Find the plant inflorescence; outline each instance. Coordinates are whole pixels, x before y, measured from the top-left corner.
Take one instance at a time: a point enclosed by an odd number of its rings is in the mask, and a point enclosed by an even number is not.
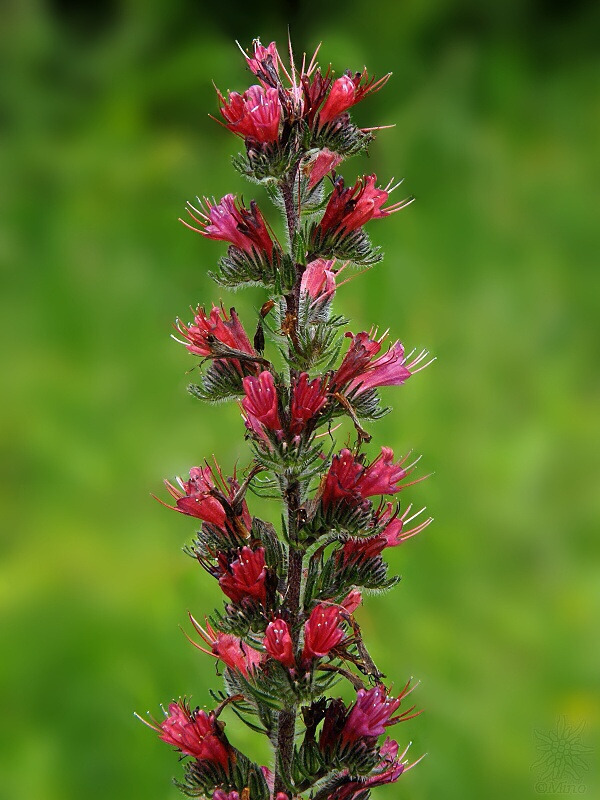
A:
[[[367,649],[354,614],[366,592],[386,590],[396,583],[381,555],[386,548],[398,546],[427,526],[431,520],[387,499],[415,482],[409,456],[396,459],[388,446],[370,461],[363,446],[372,439],[366,427],[387,412],[378,399],[378,387],[400,385],[428,364],[426,351],[406,355],[400,340],[387,344],[375,331],[347,333],[348,321],[333,312],[334,295],[349,269],[368,268],[383,257],[364,230],[365,224],[406,207],[412,198],[388,205],[392,185],[378,187],[375,175],[362,176],[350,187],[335,171],[343,159],[366,150],[376,129],[360,129],[352,123],[348,109],[386,84],[389,74],[376,81],[364,71],[335,78],[330,67],[323,72],[315,60],[286,66],[273,42],[266,48],[256,41],[246,61],[257,82],[243,93],[217,94],[223,125],[244,141],[244,151],[233,163],[243,176],[264,187],[284,218],[285,235],[279,240],[254,200],[246,205],[233,194],[188,205],[188,228],[229,245],[212,277],[225,288],[261,285],[268,292],[251,339],[234,309],[197,307],[190,322],[176,321],[177,337],[201,362],[191,393],[206,402],[233,400],[240,406],[252,459],[242,474],[225,477],[216,461],[191,468],[188,479],[166,484],[176,510],[201,522],[188,552],[218,583],[226,598],[223,608],[201,622],[191,616],[193,644],[223,664],[224,689],[212,694],[216,706],[210,711],[194,708],[184,699],[170,704],[163,720],[148,723],[187,760],[179,786],[185,794],[220,800],[368,800],[371,788],[396,781],[411,765],[404,749],[384,733],[388,727],[416,715],[408,700],[410,682],[398,694],[390,692]],[[257,765],[229,742],[220,715],[227,705],[254,731],[269,738],[274,756],[272,768]],[[283,509],[280,530],[249,513],[247,492],[279,499]],[[333,434],[345,417],[355,434],[338,450]],[[356,697],[348,704],[330,693],[338,682],[348,680]]]

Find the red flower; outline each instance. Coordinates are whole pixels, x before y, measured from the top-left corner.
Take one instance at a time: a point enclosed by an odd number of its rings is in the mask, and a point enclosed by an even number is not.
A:
[[[237,526],[240,520],[248,531],[252,523],[246,501],[242,499],[240,512],[236,516],[228,506],[235,498],[240,488],[235,476],[225,479],[219,467],[215,462],[218,486],[215,482],[214,473],[211,467],[193,467],[190,471],[190,478],[189,482],[183,482],[179,476],[177,482],[181,488],[179,489],[166,480],[164,482],[169,492],[176,500],[176,506],[170,506],[158,498],[161,503],[167,507],[187,515],[195,517],[224,529],[229,513]],[[225,506],[213,495],[216,491],[224,497]]]
[[[345,631],[338,625],[342,620],[342,609],[338,606],[319,604],[313,610],[304,627],[304,647],[302,656],[303,662],[310,663],[311,659],[325,656],[345,638]]]
[[[368,538],[358,539],[351,539],[344,544],[340,552],[341,561],[343,565],[346,565],[359,562],[365,559],[370,559],[375,558],[380,555],[387,545],[385,537],[381,536],[373,536]]]
[[[380,767],[378,771],[366,778],[348,779],[348,782],[341,785],[334,789],[328,796],[328,800],[358,800],[358,798],[365,798],[368,791],[373,788],[384,785],[396,782],[405,770],[410,768],[399,762],[394,762],[389,766]],[[388,762],[383,762],[384,765]]]
[[[216,789],[213,793],[212,800],[240,800],[240,794],[236,791],[232,791],[228,793],[220,789]]]
[[[215,631],[210,624],[206,621],[206,629],[202,628],[196,620],[190,614],[190,619],[195,629],[206,643],[210,646],[212,650],[207,650],[195,642],[191,642],[196,648],[209,655],[213,655],[224,663],[230,669],[237,670],[247,677],[264,661],[264,655],[250,647],[242,640],[234,635]]]
[[[198,518],[204,521],[223,527],[228,517],[221,503],[209,493],[215,489],[215,485],[211,468],[207,466],[206,468],[194,467],[190,470],[190,480],[184,483],[181,478],[177,478],[181,491],[166,480],[164,482],[170,494],[176,501],[176,506],[166,506],[184,514]]]
[[[398,493],[402,487],[397,484],[411,472],[415,462],[406,468],[401,467],[408,455],[393,464],[393,449],[382,446],[382,452],[367,468],[357,461],[349,449],[345,448],[338,455],[334,456],[324,483],[321,499],[322,505],[325,509],[343,500],[357,504],[373,496]]]
[[[367,332],[361,332],[355,335],[346,332],[346,337],[351,338],[352,342],[338,369],[334,374],[332,378],[332,386],[338,388],[342,388],[348,383],[364,373],[371,362],[372,357],[380,351],[382,342],[371,339]]]
[[[368,690],[362,689],[358,690],[356,699],[347,716],[341,736],[342,744],[350,744],[362,738],[376,738],[384,733],[386,727],[416,717],[420,712],[413,713],[415,706],[411,707],[399,715],[394,716],[402,701],[413,689],[408,681],[397,698],[393,698],[389,696],[385,687],[380,684]],[[396,743],[387,739],[380,752],[385,758],[394,757],[397,751],[394,747]]]
[[[301,75],[302,99],[302,113],[307,125],[312,128],[317,114],[324,101],[332,82],[329,69],[324,76],[319,68],[314,69],[314,73],[311,80],[311,73],[313,70],[309,69]],[[315,63],[316,53],[311,64]]]
[[[378,515],[377,525],[385,525],[381,535],[386,541],[386,547],[398,546],[411,537],[416,535],[426,528],[434,519],[429,517],[410,530],[404,530],[404,526],[420,515],[425,510],[424,508],[409,517],[408,517],[413,505],[409,505],[403,514],[399,517],[398,512],[394,513],[392,503],[388,502],[384,510]]]
[[[293,383],[291,405],[291,417],[289,430],[291,435],[295,436],[301,433],[308,422],[316,416],[325,405],[327,400],[326,383],[322,378],[316,378],[309,383],[307,373],[303,372]]]
[[[215,763],[227,769],[230,761],[231,749],[222,733],[221,728],[212,712],[208,716],[204,710],[195,709],[193,712],[184,701],[169,704],[168,717],[159,725],[151,725],[154,729],[158,731],[162,740],[177,747],[181,752],[202,761]]]
[[[277,619],[269,623],[266,629],[264,643],[266,651],[271,657],[290,669],[294,668],[295,664],[295,660],[293,650],[293,644],[289,627],[285,620],[281,619]]]
[[[306,267],[302,276],[300,288],[301,295],[304,294],[309,296],[312,301],[319,301],[326,302],[332,300],[336,289],[336,285],[335,272],[331,269],[335,262],[334,260],[317,259],[310,262]]]
[[[343,157],[338,154],[331,151],[327,148],[324,148],[304,166],[304,173],[309,175],[308,190],[311,190],[326,175],[343,161]]]
[[[428,354],[425,349],[407,365],[408,357],[404,357],[404,349],[400,341],[396,341],[385,354],[368,365],[365,370],[352,380],[347,389],[348,393],[357,390],[357,394],[382,386],[402,385],[409,377],[427,366],[431,361],[415,370],[417,366]]]
[[[348,715],[342,733],[342,742],[346,744],[351,743],[363,737],[377,737],[385,732],[385,728],[399,721],[399,718],[393,718],[394,714],[401,704],[402,694],[397,698],[390,698],[385,687],[378,685],[369,690],[358,689],[357,698]]]
[[[226,556],[222,553],[220,559],[223,572],[218,581],[224,593],[235,603],[239,603],[248,598],[256,600],[263,605],[266,605],[266,585],[267,571],[265,566],[264,549],[260,547],[253,551],[250,547],[242,547],[238,557],[228,565]]]
[[[387,81],[392,73],[389,73],[377,81],[373,78],[369,80],[366,69],[361,73],[357,73],[353,76],[348,72],[333,82],[328,96],[319,114],[320,126],[324,125],[360,101],[368,94],[379,90]]]
[[[184,344],[191,353],[204,357],[214,355],[214,344],[217,343],[253,356],[256,354],[238,317],[234,308],[230,308],[230,317],[228,318],[225,309],[214,306],[207,317],[204,307],[199,306],[196,310],[193,323],[188,326],[177,319],[176,328],[185,340]]]
[[[396,463],[393,463],[394,454],[392,448],[382,447],[381,454],[364,471],[359,480],[358,490],[363,498],[384,494],[393,494],[399,492],[402,488],[397,484],[407,476],[413,465],[405,469],[401,466],[406,460],[409,454]]]
[[[350,614],[354,613],[357,609],[362,603],[362,596],[361,592],[353,588],[348,594],[346,598],[341,602],[341,606]]]
[[[242,405],[247,414],[252,416],[268,430],[277,431],[283,429],[279,417],[277,392],[272,374],[265,370],[258,377],[248,376],[243,379],[243,387],[246,395],[242,401]]]
[[[376,175],[360,177],[353,187],[345,188],[343,178],[339,175],[335,180],[333,190],[320,223],[316,230],[323,234],[330,231],[334,235],[340,233],[346,234],[361,227],[371,220],[386,216],[405,207],[412,202],[412,198],[402,201],[386,208],[382,206],[387,200],[392,189],[388,183],[387,189],[375,188]]]
[[[357,483],[364,470],[363,465],[356,461],[350,450],[343,448],[339,455],[334,455],[325,482],[321,500],[323,507],[327,508],[341,500],[355,500],[360,501],[360,495],[356,490]]]
[[[253,85],[242,95],[236,92],[229,92],[228,100],[217,90],[221,113],[226,121],[226,128],[246,139],[251,139],[260,143],[267,143],[277,141],[281,116],[281,106],[279,100],[279,92],[276,88]]]
[[[279,64],[280,60],[275,41],[271,42],[267,47],[262,46],[258,40],[254,44],[254,57],[251,57],[244,53],[250,70],[259,78],[264,85],[275,86],[277,82],[277,77],[279,73]]]
[[[227,793],[220,789],[216,789],[213,793],[212,800],[251,800],[248,787],[242,790],[241,796],[236,790]],[[289,800],[288,795],[281,792],[276,795],[275,800]]]
[[[225,241],[242,251],[252,255],[256,253],[265,253],[270,256],[273,249],[273,243],[263,217],[255,202],[251,201],[249,209],[237,202],[234,194],[227,194],[216,204],[211,204],[207,197],[200,205],[200,209],[196,209],[189,203],[186,209],[191,218],[202,227],[197,228],[181,220],[189,228],[211,239]]]
[[[255,438],[259,439],[269,450],[273,450],[273,445],[263,426],[254,415],[244,410],[242,416],[245,422],[246,429],[255,435]]]

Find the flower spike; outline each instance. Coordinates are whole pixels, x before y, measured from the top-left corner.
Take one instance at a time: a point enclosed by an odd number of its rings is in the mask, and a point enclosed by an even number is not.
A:
[[[365,451],[372,439],[370,423],[386,413],[379,405],[380,389],[403,385],[433,362],[426,349],[406,351],[403,342],[373,328],[346,333],[348,322],[336,309],[339,288],[383,259],[380,248],[372,244],[365,227],[373,220],[385,219],[414,202],[412,196],[396,202],[390,198],[401,182],[379,183],[373,173],[347,183],[337,171],[341,162],[365,150],[384,126],[356,127],[350,116],[355,105],[386,86],[391,74],[376,78],[366,70],[338,72],[317,62],[319,48],[295,61],[290,39],[287,56],[274,42],[264,45],[257,38],[243,53],[248,81],[240,91],[216,91],[219,125],[241,140],[243,150],[232,162],[241,176],[263,187],[283,221],[284,236],[277,238],[267,210],[233,192],[187,204],[184,225],[202,237],[225,244],[216,271],[208,274],[224,291],[259,286],[264,292],[245,327],[235,309],[220,301],[192,305],[190,321],[176,319],[174,339],[195,357],[199,383],[187,387],[195,398],[212,403],[235,400],[241,413],[238,432],[251,453],[240,475],[225,476],[216,460],[190,468],[189,477],[165,482],[170,502],[159,501],[188,519],[196,534],[184,551],[219,585],[220,604],[202,624],[188,611],[192,630],[186,638],[197,650],[213,658],[224,683],[212,710],[193,709],[185,699],[170,703],[162,721],[143,720],[162,740],[176,748],[184,764],[179,787],[185,795],[214,800],[369,800],[372,789],[396,782],[420,760],[408,761],[408,748],[388,736],[388,729],[421,713],[405,701],[416,686],[409,681],[398,695],[392,692],[370,654],[360,626],[361,608],[369,593],[392,589],[399,577],[388,574],[387,550],[404,544],[431,524],[433,518],[394,497],[418,481],[412,474],[419,460],[408,453],[398,459],[389,445]],[[271,766],[262,766],[231,745],[225,734],[225,707],[256,735],[268,738],[274,757]],[[250,493],[278,502],[270,516],[281,521],[278,526],[251,514],[247,499]],[[336,694],[339,681],[347,682],[354,698],[349,704]],[[335,441],[344,425],[350,432],[344,443]]]

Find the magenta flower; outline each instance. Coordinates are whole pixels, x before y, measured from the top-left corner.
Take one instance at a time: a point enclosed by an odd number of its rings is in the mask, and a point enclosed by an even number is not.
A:
[[[288,624],[282,619],[276,619],[268,624],[266,629],[264,643],[266,651],[271,657],[290,669],[294,668],[295,662],[292,639]]]
[[[345,448],[339,454],[334,456],[324,484],[321,500],[323,508],[328,508],[342,500],[361,500],[360,495],[356,488],[358,480],[364,471],[364,467],[356,460],[349,449]]]
[[[228,318],[225,308],[214,306],[207,317],[204,307],[199,306],[196,310],[193,323],[186,325],[180,320],[176,320],[176,328],[185,340],[183,343],[191,353],[204,357],[208,357],[214,354],[214,345],[217,343],[233,349],[241,351],[251,356],[256,356],[256,352],[252,346],[234,308],[230,308],[230,317]]]
[[[240,513],[234,515],[229,504],[235,497],[240,487],[235,477],[225,479],[219,467],[215,462],[218,484],[216,484],[213,471],[210,466],[202,467],[193,467],[190,471],[190,480],[185,482],[178,476],[179,489],[166,480],[164,482],[170,494],[177,502],[172,507],[156,497],[164,506],[212,524],[222,529],[226,527],[229,513],[231,517],[231,524],[235,527],[242,524],[246,530],[250,529],[252,523],[246,501],[242,500]],[[218,494],[224,498],[225,506],[213,495]]]
[[[336,282],[335,273],[332,268],[336,260],[317,259],[308,263],[303,273],[300,286],[301,295],[308,295],[313,302],[327,302],[333,300],[336,288]]]
[[[251,57],[244,53],[250,70],[266,85],[273,86],[275,83],[273,76],[278,75],[280,59],[275,42],[271,42],[266,48],[257,41],[254,44],[254,56]]]
[[[248,788],[244,788],[241,795],[235,790],[228,793],[220,789],[216,789],[213,793],[212,800],[251,800]],[[289,796],[282,792],[278,792],[276,796],[275,800],[290,800]]]
[[[238,557],[228,564],[226,554],[220,554],[220,566],[222,573],[218,580],[220,586],[223,591],[233,602],[238,604],[247,599],[255,600],[266,606],[266,584],[267,572],[265,564],[264,549],[260,547],[253,551],[250,547],[243,547],[240,551]]]
[[[345,610],[348,614],[353,614],[362,603],[362,596],[361,592],[355,589],[352,589],[341,603],[341,605]]]
[[[352,539],[344,543],[340,553],[340,561],[345,566],[358,563],[364,560],[375,558],[380,555],[387,545],[386,540],[384,536],[373,536],[359,539]]]
[[[378,685],[369,690],[358,689],[357,698],[349,713],[342,731],[342,742],[346,744],[351,743],[363,737],[377,737],[385,732],[385,728],[400,720],[392,717],[401,704],[402,696],[390,699],[384,686]]]
[[[252,417],[267,429],[275,432],[283,428],[279,417],[277,392],[272,374],[266,370],[260,373],[258,377],[248,376],[242,380],[245,396],[242,401],[242,405],[247,415]]]
[[[222,504],[210,492],[215,489],[212,470],[208,466],[204,468],[194,466],[190,471],[190,481],[184,482],[178,476],[177,481],[181,489],[178,489],[166,480],[164,482],[170,494],[176,501],[175,506],[166,506],[183,514],[198,518],[222,528],[225,524],[227,516]]]
[[[343,161],[343,157],[338,154],[331,151],[327,148],[324,148],[304,166],[304,173],[309,175],[308,188],[310,190],[320,182],[326,175]]]
[[[249,209],[240,204],[234,194],[227,194],[217,204],[205,198],[203,203],[198,210],[189,203],[186,209],[189,215],[201,228],[197,228],[181,220],[187,227],[210,239],[224,241],[250,255],[263,253],[270,257],[272,253],[274,245],[261,212],[255,202],[251,201]]]
[[[416,766],[423,757],[412,763],[404,760],[410,745],[398,756],[398,743],[388,737],[379,750],[380,761],[368,777],[362,777],[352,778],[348,775],[345,782],[336,787],[328,796],[328,800],[358,800],[358,798],[365,798],[365,793],[371,789],[380,786],[396,782],[403,773]]]
[[[383,446],[381,453],[371,464],[366,467],[356,460],[351,451],[345,448],[337,455],[333,457],[331,465],[324,482],[321,500],[322,506],[326,509],[343,500],[358,505],[367,498],[379,495],[397,493],[403,488],[398,485],[412,470],[416,462],[405,468],[401,467],[409,455],[403,457],[399,462],[393,463],[393,449]]]
[[[384,189],[375,187],[376,175],[360,177],[353,187],[344,188],[344,180],[340,175],[335,179],[333,191],[330,197],[323,216],[315,231],[315,235],[329,233],[333,235],[346,234],[361,227],[371,220],[383,217],[400,210],[410,203],[412,199],[405,200],[383,209],[392,189],[390,184]]]
[[[408,475],[413,465],[407,468],[402,468],[402,464],[406,461],[408,454],[395,464],[393,460],[394,456],[392,448],[382,447],[381,453],[365,470],[361,476],[357,488],[363,498],[384,494],[393,494],[399,492],[402,488],[397,484]]]
[[[343,618],[340,607],[332,605],[319,604],[313,610],[304,627],[304,647],[302,655],[303,662],[308,665],[313,658],[319,658],[327,656],[331,650],[338,646],[345,637],[345,631],[339,626]]]
[[[355,391],[359,394],[374,388],[384,386],[395,386],[402,385],[409,377],[427,366],[431,362],[416,368],[428,354],[425,349],[407,365],[408,357],[404,357],[404,349],[400,341],[396,341],[388,351],[382,356],[369,364],[364,371],[352,380],[347,388],[348,393]]]
[[[364,779],[348,779],[348,782],[341,785],[334,789],[328,796],[328,800],[356,800],[367,797],[366,792],[375,787],[384,785],[396,782],[407,768],[403,763],[395,763],[390,766]]]
[[[169,704],[167,718],[158,725],[150,725],[159,733],[162,740],[177,747],[184,754],[195,758],[199,760],[217,764],[227,770],[230,760],[231,750],[213,713],[207,715],[205,711],[197,709],[192,711],[184,701]]]
[[[372,357],[380,351],[381,347],[381,342],[370,338],[368,332],[361,332],[355,335],[348,332],[345,336],[352,340],[348,351],[344,357],[338,369],[334,374],[331,382],[333,387],[338,388],[342,388],[365,372],[371,362]]]
[[[269,450],[273,450],[273,445],[265,429],[265,428],[253,414],[243,409],[242,417],[244,420],[246,429],[253,434],[255,439],[259,441]]]
[[[421,532],[433,521],[432,517],[427,518],[411,529],[405,531],[405,526],[417,517],[426,509],[423,508],[408,518],[408,515],[413,507],[410,504],[401,516],[396,512],[394,512],[392,503],[388,502],[382,512],[378,515],[377,522],[378,525],[385,525],[381,535],[386,541],[386,547],[392,547],[397,546]]]
[[[215,631],[210,624],[206,621],[206,629],[202,628],[191,614],[190,619],[195,629],[211,649],[207,650],[196,642],[192,642],[197,649],[220,660],[230,669],[239,671],[244,677],[248,678],[264,660],[264,655],[255,650],[235,635]]]
[[[301,78],[302,94],[302,114],[305,121],[309,128],[313,128],[316,117],[319,111],[333,82],[329,70],[323,75],[320,68],[316,68],[312,75],[307,73],[302,74]]]
[[[277,141],[281,116],[281,106],[279,100],[279,93],[276,88],[254,85],[241,95],[236,92],[228,92],[228,100],[217,90],[221,113],[226,121],[226,126],[229,130],[245,139],[250,139],[260,143],[268,143]]]
[[[322,126],[334,119],[364,98],[367,94],[375,92],[384,86],[392,73],[389,73],[377,81],[373,78],[369,80],[366,69],[361,73],[356,72],[354,76],[348,73],[333,81],[330,91],[319,113],[319,121]]]
[[[320,378],[316,378],[309,382],[307,373],[303,371],[298,378],[293,381],[291,402],[289,431],[292,436],[299,435],[304,429],[307,423],[315,417],[322,409],[327,401],[326,381]]]

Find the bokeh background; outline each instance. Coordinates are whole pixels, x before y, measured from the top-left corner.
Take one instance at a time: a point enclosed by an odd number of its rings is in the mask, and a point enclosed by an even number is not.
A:
[[[222,299],[251,324],[262,293],[230,294],[211,285],[206,274],[224,249],[185,230],[176,222],[188,197],[236,192],[265,201],[260,188],[244,184],[228,163],[239,142],[207,117],[216,110],[212,79],[223,89],[244,89],[251,80],[234,42],[284,40],[289,23],[298,52],[324,42],[320,62],[394,76],[385,89],[354,110],[361,125],[389,124],[366,157],[345,162],[344,175],[375,171],[385,183],[393,175],[419,200],[403,213],[369,227],[388,255],[382,265],[338,291],[337,305],[359,331],[379,323],[412,347],[429,347],[438,361],[400,390],[386,390],[396,412],[374,426],[375,442],[423,453],[423,472],[436,472],[407,498],[429,507],[436,524],[389,558],[404,580],[393,593],[371,599],[359,615],[376,660],[398,687],[411,675],[422,681],[415,699],[426,713],[396,730],[426,761],[379,797],[418,800],[501,800],[539,796],[535,730],[550,732],[563,714],[572,726],[584,724],[578,743],[593,749],[577,772],[577,786],[597,798],[599,727],[599,354],[598,201],[600,114],[598,99],[600,6],[592,2],[433,0],[429,2],[290,2],[272,6],[243,2],[7,0],[0,23],[2,346],[0,629],[0,797],[12,800],[171,800],[178,796],[169,779],[179,771],[175,756],[133,717],[181,694],[208,704],[208,685],[219,686],[212,662],[189,646],[181,632],[188,608],[200,617],[219,600],[214,584],[180,549],[193,536],[193,521],[166,511],[149,497],[162,483],[215,452],[227,472],[247,458],[236,406],[204,407],[184,392],[194,360],[169,338],[172,320],[194,303]],[[266,758],[255,739],[228,721],[235,742]],[[277,510],[256,502],[252,509],[273,516]]]

